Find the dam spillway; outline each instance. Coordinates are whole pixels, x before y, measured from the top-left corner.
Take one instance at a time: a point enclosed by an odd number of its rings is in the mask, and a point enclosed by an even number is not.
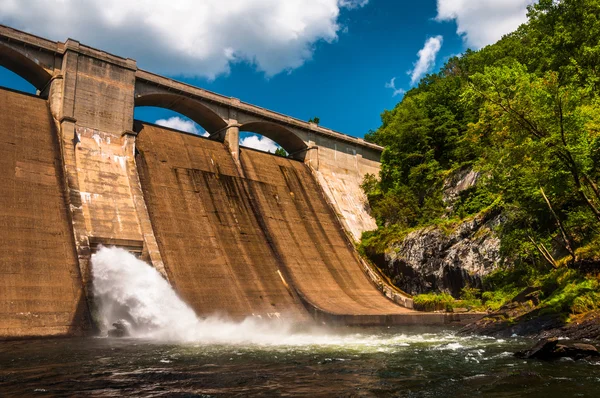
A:
[[[200,314],[224,313],[234,317],[243,317],[253,313],[265,315],[298,310],[294,298],[287,290],[278,273],[278,262],[270,251],[269,244],[254,212],[247,184],[239,175],[233,160],[225,147],[220,143],[143,124],[137,139],[137,161],[140,178],[152,223],[168,277],[178,293]]]
[[[239,168],[224,146],[204,138],[179,133],[148,124],[138,124],[137,149],[137,164],[149,212],[168,276],[178,292],[201,316],[221,311],[233,316],[255,315],[305,317],[308,309],[315,308],[327,314],[363,316],[400,314],[408,311],[385,298],[369,281],[361,269],[357,255],[324,197],[308,167],[301,162],[248,149],[241,149]]]

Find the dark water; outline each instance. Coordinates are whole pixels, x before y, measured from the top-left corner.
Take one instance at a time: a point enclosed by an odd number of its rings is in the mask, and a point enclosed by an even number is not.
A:
[[[270,396],[463,397],[481,396],[490,397],[600,397],[600,367],[586,362],[563,361],[552,363],[519,360],[511,356],[511,352],[531,345],[532,341],[516,338],[504,340],[476,337],[456,337],[452,332],[398,328],[380,329],[352,329],[338,330],[314,337],[304,336],[287,340],[285,345],[277,345],[276,341],[263,345],[239,345],[188,343],[160,343],[135,339],[91,338],[0,342],[0,397],[23,396],[242,396],[255,395]]]

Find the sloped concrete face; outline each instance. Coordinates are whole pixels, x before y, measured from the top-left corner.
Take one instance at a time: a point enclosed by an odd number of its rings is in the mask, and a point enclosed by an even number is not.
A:
[[[300,320],[316,310],[331,316],[344,315],[357,316],[355,324],[377,324],[381,317],[409,312],[386,298],[373,286],[363,271],[358,256],[305,163],[242,148],[238,166],[222,144],[195,136],[187,135],[150,125],[142,125],[137,138],[139,174],[156,236],[169,278],[181,296],[201,315],[220,313],[236,318],[252,315],[283,317]]]
[[[142,125],[137,140],[138,151],[137,162],[141,182],[155,233],[170,281],[182,298],[194,308],[199,315],[223,314],[237,319],[252,315],[268,318],[277,317],[300,319],[306,317],[301,303],[287,287],[281,267],[261,226],[256,202],[250,192],[249,182],[241,177],[231,155],[223,144],[198,137],[167,130],[156,126]]]
[[[56,133],[47,102],[41,99],[0,89],[0,190],[0,337],[80,335],[90,330],[89,313],[78,265],[68,208],[66,204],[61,164],[61,156]]]
[[[258,203],[265,231],[272,241],[280,262],[289,274],[291,283],[311,312],[315,309],[331,315],[351,315],[363,319],[363,322],[377,324],[376,320],[370,320],[367,316],[399,314],[411,312],[387,299],[373,285],[364,272],[357,254],[308,167],[304,163],[255,151],[247,150],[241,152],[241,164],[251,189],[251,195]]]

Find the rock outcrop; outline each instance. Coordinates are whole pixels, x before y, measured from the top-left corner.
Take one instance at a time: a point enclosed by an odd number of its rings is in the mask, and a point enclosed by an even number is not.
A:
[[[494,232],[494,227],[502,221],[502,216],[493,213],[479,215],[460,224],[450,232],[446,232],[442,228],[433,226],[413,231],[402,240],[391,245],[377,263],[399,288],[411,294],[417,294],[435,291],[447,292],[457,297],[464,286],[481,287],[483,277],[494,270],[500,259],[499,251],[500,241]]]
[[[481,175],[479,172],[477,172],[470,168],[462,168],[455,172],[448,178],[445,181],[443,188],[443,201],[448,205],[451,211],[452,204],[459,198],[460,193],[476,185]]]
[[[494,270],[500,260],[500,240],[494,231],[496,226],[502,222],[503,216],[498,211],[490,210],[480,213],[450,228],[446,226],[430,226],[411,231],[401,240],[390,244],[383,253],[370,253],[370,258],[391,280],[397,287],[412,295],[433,292],[447,292],[458,298],[463,287],[481,288],[482,278]],[[443,188],[443,198],[448,214],[452,214],[453,208],[461,193],[475,186],[480,178],[480,174],[470,168],[461,168],[446,179]]]
[[[518,358],[528,359],[553,360],[563,358],[571,358],[575,360],[585,359],[590,360],[590,359],[597,360],[600,356],[597,348],[590,344],[582,343],[576,343],[568,342],[564,344],[559,344],[559,340],[556,338],[549,338],[538,341],[531,349],[517,352],[513,355]]]

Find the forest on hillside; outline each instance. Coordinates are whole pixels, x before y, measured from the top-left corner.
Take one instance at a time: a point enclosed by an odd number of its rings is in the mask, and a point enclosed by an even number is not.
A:
[[[600,300],[600,101],[600,0],[541,0],[528,8],[528,22],[496,43],[477,51],[470,50],[449,60],[438,73],[428,75],[392,109],[383,113],[381,128],[366,134],[366,140],[385,146],[380,176],[368,175],[362,184],[379,229],[363,234],[361,249],[370,257],[415,229],[433,225],[442,225],[449,228],[464,220],[486,212],[501,213],[503,222],[495,230],[500,239],[501,266],[485,279],[483,290],[467,294],[484,307],[496,309],[527,285],[543,285],[542,304],[549,310],[573,314],[599,309]],[[480,176],[476,185],[460,193],[457,201],[450,210],[442,199],[445,180],[454,173],[465,169],[476,170]]]

